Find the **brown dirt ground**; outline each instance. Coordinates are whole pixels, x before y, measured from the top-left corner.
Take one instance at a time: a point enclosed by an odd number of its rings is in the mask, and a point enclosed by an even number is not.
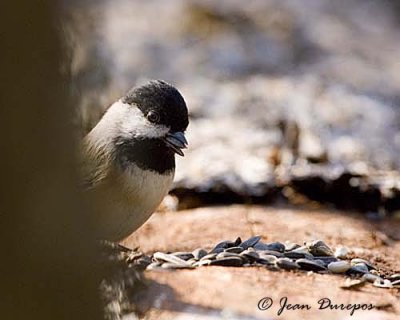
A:
[[[145,271],[149,284],[147,289],[137,300],[145,319],[327,319],[400,319],[400,289],[380,289],[368,284],[358,290],[344,290],[339,287],[344,281],[343,276],[302,272],[272,271],[257,267],[243,268],[204,267],[193,270],[165,271]],[[158,251],[188,251],[200,247],[210,249],[221,240],[234,239],[239,235],[243,240],[253,235],[261,235],[264,241],[292,241],[300,244],[311,239],[322,239],[333,248],[340,244],[356,251],[355,256],[372,260],[384,273],[400,272],[400,220],[388,218],[380,222],[371,222],[359,214],[333,210],[315,209],[284,208],[236,205],[232,206],[202,208],[177,212],[157,213],[141,228],[122,243],[129,247],[140,246],[141,250],[148,254]],[[358,310],[350,317],[350,310],[319,310],[318,301],[322,298],[328,298],[335,304],[372,304],[378,307],[367,311]],[[287,297],[290,304],[309,304],[311,310],[285,310],[278,316],[280,298]],[[270,297],[274,303],[267,311],[260,311],[257,307],[258,301],[264,297]]]

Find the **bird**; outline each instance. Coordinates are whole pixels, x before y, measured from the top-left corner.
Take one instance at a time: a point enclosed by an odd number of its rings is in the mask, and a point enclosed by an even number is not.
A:
[[[82,164],[84,193],[87,200],[91,202],[93,210],[93,221],[96,237],[100,240],[116,242],[123,240],[146,222],[159,205],[172,186],[175,170],[175,155],[184,156],[183,149],[187,148],[188,143],[185,137],[185,132],[189,123],[188,111],[185,100],[177,89],[173,85],[161,80],[152,80],[143,85],[132,88],[127,94],[112,104],[106,111],[100,120],[88,134],[84,137],[82,147]]]

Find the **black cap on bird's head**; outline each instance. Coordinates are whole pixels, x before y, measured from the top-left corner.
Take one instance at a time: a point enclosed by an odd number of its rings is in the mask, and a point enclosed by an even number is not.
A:
[[[164,126],[170,129],[163,139],[167,145],[176,153],[183,156],[182,149],[187,148],[187,142],[185,138],[184,133],[189,123],[188,116],[188,111],[183,97],[175,87],[161,80],[153,80],[141,86],[132,88],[122,99],[122,102],[137,107],[149,121],[155,125]]]
[[[143,113],[145,115],[152,117],[155,123],[165,125],[171,128],[172,133],[173,132],[185,131],[188,125],[188,111],[183,97],[175,87],[161,80],[153,80],[144,85],[131,89],[123,99],[122,102],[137,106]]]

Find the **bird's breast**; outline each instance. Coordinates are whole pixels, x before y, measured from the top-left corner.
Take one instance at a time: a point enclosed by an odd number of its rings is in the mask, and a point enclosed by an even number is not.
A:
[[[101,235],[106,239],[114,241],[122,239],[126,237],[142,225],[158,207],[164,197],[168,192],[172,184],[175,171],[171,170],[163,174],[150,170],[144,170],[133,164],[123,169],[116,170],[96,192],[100,202],[101,208],[100,207],[101,214],[98,221]]]

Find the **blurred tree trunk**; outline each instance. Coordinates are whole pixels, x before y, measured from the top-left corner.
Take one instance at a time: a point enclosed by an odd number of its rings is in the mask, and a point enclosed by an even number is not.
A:
[[[95,247],[90,228],[76,189],[76,180],[72,126],[73,106],[68,93],[68,81],[60,75],[63,51],[56,23],[60,22],[60,17],[54,7],[55,1],[11,1],[1,0],[0,6],[0,184],[0,319],[101,319],[98,291],[99,274],[95,257]]]

